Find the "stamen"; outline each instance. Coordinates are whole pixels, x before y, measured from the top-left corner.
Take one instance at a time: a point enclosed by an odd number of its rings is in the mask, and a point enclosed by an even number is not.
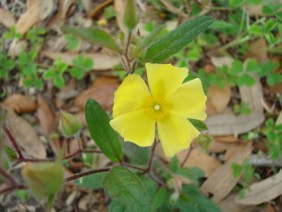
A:
[[[161,110],[160,109],[160,105],[156,104],[155,106],[154,104],[154,109],[157,111]]]

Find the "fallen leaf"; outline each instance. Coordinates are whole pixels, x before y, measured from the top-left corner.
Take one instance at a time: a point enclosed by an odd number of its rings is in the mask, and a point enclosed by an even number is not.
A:
[[[184,165],[186,167],[197,167],[203,170],[205,174],[206,177],[208,177],[217,169],[221,166],[221,163],[217,160],[207,154],[200,149],[198,148],[194,148],[190,154],[188,159]],[[157,149],[157,151],[158,155],[166,161],[170,161],[172,159],[167,157],[166,157],[160,144],[158,144]],[[187,151],[190,151],[188,150],[184,151],[183,151],[177,154],[179,160],[181,164],[183,162],[187,155]]]
[[[48,1],[41,1],[40,8],[40,20],[44,20],[49,16],[51,15],[55,7],[58,7],[54,4],[56,3],[54,1],[56,0],[50,0]]]
[[[229,86],[227,84],[224,89],[221,89],[216,87],[210,86],[208,89],[207,98],[208,96],[207,105],[207,110],[206,110],[208,115],[214,115],[220,113],[225,109],[229,102],[231,97],[231,90]]]
[[[225,151],[234,145],[236,145],[236,143],[226,142],[220,142],[214,139],[210,144],[208,148],[208,152],[215,153],[221,153]]]
[[[264,61],[268,59],[268,53],[266,49],[267,49],[267,44],[264,38],[259,38],[261,39],[256,40],[250,44],[251,47],[247,52],[245,56],[246,60],[248,58],[252,58],[257,60],[258,61]]]
[[[114,8],[116,15],[116,19],[119,29],[124,33],[126,33],[126,29],[123,23],[123,16],[126,4],[126,1],[124,0],[114,0]]]
[[[234,178],[232,174],[232,171],[231,166],[233,163],[237,163],[241,164],[251,153],[252,149],[252,142],[248,142],[247,144],[238,144],[236,147],[232,148],[236,150],[236,154],[232,154],[232,155],[226,163],[213,172],[209,177],[202,185],[200,189],[207,197],[210,193],[212,196],[211,200],[217,203],[227,196],[232,190],[239,180],[239,178]]]
[[[52,111],[47,102],[41,95],[37,95],[37,100],[38,104],[37,115],[40,123],[41,129],[42,134],[47,135],[52,132],[57,130],[57,126],[55,114]]]
[[[233,136],[229,135],[230,136],[217,136],[213,138],[218,142],[224,142],[231,143],[238,142],[238,138],[237,138]]]
[[[56,14],[52,17],[48,23],[48,28],[53,27],[61,27],[64,23],[67,15],[71,7],[74,5],[75,1],[76,0],[58,0],[58,8]]]
[[[233,114],[221,114],[214,116],[209,117],[205,122],[208,128],[209,133],[212,135],[222,136],[223,135],[236,135],[240,134],[245,133],[255,128],[261,124],[264,120],[265,119],[263,113],[259,112],[255,112],[247,116],[240,116],[238,117]]]
[[[16,25],[16,21],[15,18],[12,13],[2,8],[0,8],[0,23],[1,23],[8,28],[10,28],[12,26]]]
[[[110,56],[100,53],[86,53],[83,55],[87,58],[91,58],[93,61],[93,70],[106,70],[110,69],[114,66],[118,65],[119,63],[120,62],[118,57]],[[43,55],[51,59],[55,60],[59,58],[60,58],[67,64],[71,66],[73,65],[72,62],[73,59],[79,55],[75,53],[63,53],[48,51],[43,51],[42,54]]]
[[[31,96],[25,96],[18,94],[14,94],[8,97],[4,100],[4,104],[8,106],[10,108],[17,113],[27,113],[36,111],[37,107],[37,105],[34,101]]]
[[[19,116],[14,113],[11,109],[7,109],[7,126],[16,140],[18,145],[25,150],[26,153],[30,156],[34,158],[42,159],[46,158],[46,151],[42,142],[36,134],[31,125],[26,121]]]
[[[21,15],[16,25],[17,32],[24,34],[35,24],[40,21],[40,10],[41,0],[31,0],[27,1],[27,8],[26,12]]]
[[[230,193],[229,195],[218,203],[218,205],[222,210],[224,212],[240,212],[245,211],[251,212],[253,208],[253,206],[248,206],[242,205],[235,203],[235,197],[238,195],[235,193]]]
[[[188,17],[187,14],[184,13],[183,10],[175,7],[169,2],[166,0],[160,0],[166,8],[166,9],[172,13],[173,13],[179,16],[179,17],[186,18]]]
[[[262,86],[258,77],[254,75],[251,76],[255,79],[255,84],[252,86],[251,87],[247,86],[243,86],[239,87],[240,94],[241,98],[241,101],[248,102],[250,107],[252,111],[263,112],[263,106],[261,102],[263,98],[263,95]]]
[[[243,198],[239,198],[239,196],[236,197],[235,202],[239,204],[246,205],[257,205],[262,203],[267,202],[281,195],[282,193],[282,170],[280,170],[279,173],[257,183],[252,184],[246,192]]]
[[[218,56],[212,56],[210,57],[212,64],[216,67],[222,67],[223,65],[227,65],[229,68],[232,64],[233,60],[234,59],[228,56],[216,57]]]
[[[205,177],[209,177],[215,171],[219,168],[221,167],[221,163],[217,160],[210,156],[199,148],[194,148],[196,149],[193,149],[189,157],[184,166],[187,167],[197,167],[203,170],[205,174]],[[183,151],[178,154],[177,155],[179,159],[179,161],[183,161],[187,154],[187,151]]]
[[[90,14],[92,10],[94,5],[92,0],[82,0],[81,2],[85,11],[89,17],[89,13]]]
[[[88,98],[90,98],[94,99],[106,110],[110,110],[113,104],[114,94],[120,83],[120,82],[117,78],[113,77],[108,77],[102,76],[104,77],[100,77],[95,80],[93,86],[82,92],[75,100],[75,105],[83,110],[84,110],[85,104]]]

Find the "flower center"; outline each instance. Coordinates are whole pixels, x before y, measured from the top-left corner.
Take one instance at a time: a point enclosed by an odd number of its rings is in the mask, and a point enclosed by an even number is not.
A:
[[[159,111],[161,107],[160,106],[159,104],[155,104],[154,107],[155,110],[158,111]]]
[[[144,104],[144,108],[146,112],[152,119],[156,121],[161,120],[162,120],[167,117],[168,113],[168,110],[170,106],[170,104],[165,101],[166,100],[154,98],[151,96],[150,96],[145,100]]]

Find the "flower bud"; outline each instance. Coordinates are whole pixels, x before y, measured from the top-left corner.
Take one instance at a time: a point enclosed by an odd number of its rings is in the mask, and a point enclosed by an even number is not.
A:
[[[54,163],[27,163],[22,169],[22,175],[27,184],[29,188],[34,194],[35,195],[39,197],[51,197],[53,196],[59,191],[61,187],[64,182],[64,177],[63,168],[61,164],[57,162],[52,162]]]
[[[169,200],[172,205],[176,204],[176,203],[178,199],[180,194],[178,192],[174,192],[170,197]]]
[[[128,29],[130,31],[134,29],[138,22],[137,9],[136,5],[135,0],[127,0],[126,3],[124,14],[124,19],[123,17],[124,24]]]
[[[67,113],[63,111],[61,111],[61,116],[59,124],[59,128],[63,135],[67,137],[71,137],[74,136],[79,133],[82,128],[82,125],[79,119],[75,116],[71,114]]]

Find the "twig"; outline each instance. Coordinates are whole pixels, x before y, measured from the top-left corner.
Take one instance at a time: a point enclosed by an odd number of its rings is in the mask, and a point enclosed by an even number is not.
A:
[[[181,167],[183,167],[188,159],[193,149],[193,148],[190,144],[190,146],[187,153],[186,157],[184,159],[181,164]]]
[[[113,0],[108,0],[102,3],[96,7],[90,12],[89,17],[92,18],[96,16],[99,11],[100,13],[103,9],[104,8],[113,3]]]
[[[151,170],[151,168],[152,164],[155,151],[158,141],[158,139],[156,138],[153,145],[151,149],[150,155],[147,167],[144,171],[143,174],[149,173]]]
[[[104,172],[107,172],[111,169],[109,168],[106,168],[102,169],[92,170],[88,171],[79,173],[74,175],[70,177],[68,177],[64,180],[67,182],[70,181],[86,176],[93,174]]]
[[[15,139],[8,128],[7,128],[5,124],[3,124],[2,128],[9,138],[16,151],[18,155],[18,160],[20,160],[24,159],[24,157],[20,149],[20,148],[17,143]]]
[[[18,184],[14,184],[16,185],[10,186],[1,190],[0,191],[0,195],[6,193],[17,189],[18,190],[24,190],[28,188],[24,185]]]

